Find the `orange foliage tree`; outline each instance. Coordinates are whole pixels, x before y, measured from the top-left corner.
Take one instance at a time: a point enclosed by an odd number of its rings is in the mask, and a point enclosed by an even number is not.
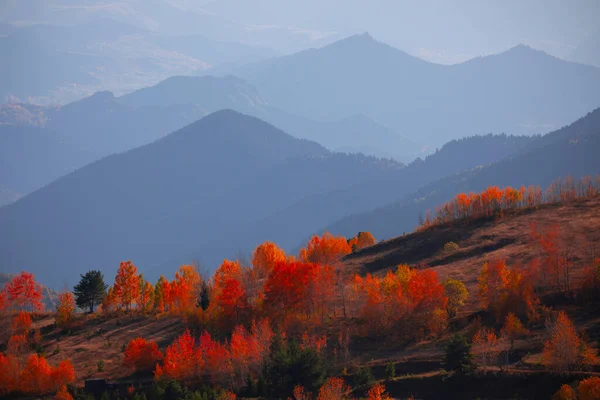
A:
[[[140,291],[139,282],[140,280],[136,266],[130,261],[120,263],[119,269],[115,278],[115,282],[113,288],[116,301],[119,305],[127,310],[130,310],[133,304],[139,297]]]
[[[560,311],[555,320],[547,322],[547,330],[549,335],[549,339],[545,341],[542,357],[542,362],[548,369],[562,373],[574,370],[574,369],[591,365],[597,362],[596,354],[578,334],[573,323],[564,311]]]
[[[193,265],[182,265],[176,273],[175,278],[170,285],[170,301],[173,307],[176,311],[183,312],[193,310],[195,307],[197,302],[202,280],[199,273]]]
[[[563,384],[557,392],[553,395],[552,400],[577,400],[577,395],[574,389],[570,386],[566,384]]]
[[[22,271],[5,284],[2,290],[5,307],[9,307],[15,309],[20,309],[32,311],[43,311],[44,307],[42,303],[42,288],[40,284],[36,282],[33,274],[25,271]]]
[[[138,338],[132,339],[125,348],[124,357],[124,365],[137,371],[141,371],[150,370],[163,356],[161,352],[159,351],[158,346],[155,342],[149,342],[139,336]]]
[[[400,265],[395,273],[390,271],[382,278],[367,274],[365,278],[355,275],[354,282],[355,298],[367,327],[380,333],[402,333],[401,326],[409,328],[404,330],[404,334],[412,337],[425,335],[429,333],[437,334],[438,327],[444,326],[447,319],[446,306],[447,298],[436,272],[432,270],[414,270],[405,265]],[[429,323],[435,320],[435,324]]]
[[[478,279],[478,296],[480,303],[484,309],[494,312],[499,320],[503,320],[506,315],[511,312],[523,317],[527,317],[530,321],[537,319],[540,302],[534,291],[533,283],[535,280],[535,275],[526,270],[524,271],[517,268],[509,268],[506,264],[504,260],[494,260],[484,264],[480,272]]]
[[[72,320],[74,316],[75,310],[75,302],[73,294],[69,291],[65,291],[58,295],[58,300],[56,320],[57,325],[63,327],[68,325]]]
[[[335,377],[331,377],[333,378],[328,378],[320,389],[318,395],[317,400],[349,400],[351,399],[350,395],[351,389],[344,381],[343,379]]]
[[[305,248],[301,248],[299,256],[300,260],[306,263],[312,263],[332,265],[336,263],[342,256],[349,254],[352,250],[346,239],[343,236],[335,237],[326,231],[321,237],[315,235],[310,239]]]
[[[56,394],[55,399],[58,400],[73,400],[73,398],[69,392],[66,385],[62,385]]]
[[[526,335],[529,333],[520,320],[514,313],[510,312],[505,318],[505,322],[501,330],[501,338],[510,345],[505,345],[505,362],[508,366],[508,361],[509,353],[513,351],[514,347],[514,341],[518,338]]]
[[[153,301],[154,308],[158,313],[162,313],[168,311],[171,303],[171,296],[170,283],[162,274],[158,280],[154,288]]]
[[[252,266],[259,280],[267,278],[277,263],[280,262],[286,261],[287,257],[284,251],[278,246],[275,243],[267,241],[257,246],[253,253],[252,260]]]
[[[368,391],[367,396],[367,400],[391,400],[391,398],[387,393],[383,384],[376,384]]]
[[[57,391],[62,386],[72,383],[75,379],[75,374],[73,366],[69,360],[63,360],[58,366],[54,367],[50,366],[44,357],[37,354],[31,354],[24,364],[18,362],[17,357],[10,354],[6,356],[0,354],[0,393],[6,394],[13,392],[19,392],[31,395],[41,395]]]
[[[486,374],[488,367],[494,364],[501,349],[500,347],[500,343],[497,336],[493,330],[485,327],[477,332],[473,338],[472,345],[472,353],[478,364],[483,367],[484,374]]]
[[[13,319],[12,325],[12,329],[13,333],[18,335],[21,334],[27,334],[31,328],[32,324],[32,321],[30,313],[24,311],[20,311]]]
[[[153,307],[154,295],[154,288],[150,282],[144,279],[143,275],[140,273],[139,280],[139,296],[136,300],[137,310],[144,312],[150,311]]]
[[[578,385],[579,400],[596,400],[600,399],[600,378],[596,376],[593,376],[582,380]]]
[[[352,251],[360,250],[366,247],[373,246],[376,242],[374,236],[369,232],[359,232],[356,236],[348,240],[348,243]]]
[[[269,353],[270,345],[273,334],[267,319],[259,322],[253,322],[249,332],[242,325],[234,327],[230,342],[220,343],[215,340],[206,331],[202,334],[197,342],[188,331],[181,335],[167,348],[162,365],[157,364],[154,376],[158,379],[166,377],[189,383],[203,381],[216,385],[237,390],[241,389],[247,382],[248,378],[257,379],[260,375]]]
[[[436,208],[434,216],[428,209],[425,219],[420,222],[419,230],[434,225],[448,222],[463,218],[488,216],[500,214],[506,211],[527,207],[536,207],[544,203],[565,202],[578,197],[588,197],[597,195],[600,191],[600,180],[596,179],[594,183],[590,177],[585,177],[576,182],[569,177],[563,181],[559,178],[548,187],[544,193],[538,186],[522,187],[518,189],[509,187],[503,189],[496,186],[491,186],[479,193],[459,193],[450,201]]]

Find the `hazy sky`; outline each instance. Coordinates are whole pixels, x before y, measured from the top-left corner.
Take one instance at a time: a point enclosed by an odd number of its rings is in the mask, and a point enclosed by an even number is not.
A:
[[[242,22],[267,25],[271,24],[300,27],[345,35],[355,32],[369,31],[374,37],[412,53],[442,61],[451,61],[502,50],[522,42],[562,57],[586,37],[600,27],[600,0],[481,0],[314,0],[293,1],[271,0],[217,0],[203,8]]]
[[[232,22],[244,25],[247,29],[262,30],[265,35],[251,37],[257,44],[268,45],[284,52],[292,52],[307,47],[323,45],[316,40],[326,37],[332,40],[367,31],[376,38],[408,52],[436,62],[452,63],[476,56],[498,52],[523,43],[561,57],[567,56],[572,49],[594,32],[600,33],[600,0],[212,0],[0,0],[0,21],[29,21],[59,23],[75,22],[95,16],[110,17],[171,33],[189,33],[191,28],[202,34],[228,40],[249,40],[239,31],[232,33]],[[280,35],[283,29],[288,35]]]

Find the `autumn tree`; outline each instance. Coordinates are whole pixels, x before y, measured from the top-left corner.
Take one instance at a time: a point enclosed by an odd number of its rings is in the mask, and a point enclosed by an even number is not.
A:
[[[352,251],[359,250],[366,247],[373,246],[376,242],[374,236],[369,232],[359,232],[356,236],[348,240],[348,243]]]
[[[327,379],[323,385],[319,390],[317,400],[349,400],[352,398],[350,396],[351,390],[350,386],[345,383],[343,379],[335,377]]]
[[[265,295],[264,306],[274,317],[280,320],[284,320],[292,314],[303,313],[310,316],[309,300],[310,294],[309,289],[316,278],[319,266],[316,264],[291,261],[283,261],[276,264],[265,285]]]
[[[486,369],[494,363],[500,351],[500,344],[497,336],[493,330],[484,327],[475,334],[472,345],[472,352],[476,361],[483,367],[484,374],[488,373]]]
[[[115,279],[114,287],[114,295],[117,302],[119,304],[127,310],[131,309],[132,305],[139,297],[140,292],[139,283],[139,275],[136,266],[130,261],[121,263]]]
[[[563,384],[557,392],[553,395],[552,400],[577,400],[577,395],[574,389],[570,386],[566,384]]]
[[[143,311],[149,311],[153,308],[154,294],[154,288],[150,282],[145,279],[141,273],[139,279],[139,296],[136,303],[138,310]]]
[[[352,250],[346,239],[342,236],[336,237],[327,232],[325,232],[320,238],[317,234],[310,239],[305,248],[302,248],[299,255],[300,260],[306,263],[328,264],[333,266],[342,256],[349,254]]]
[[[66,385],[62,385],[57,392],[55,398],[55,400],[73,400],[73,398],[69,392]]]
[[[513,351],[514,347],[514,341],[519,338],[529,333],[517,316],[513,313],[509,313],[505,318],[505,322],[501,330],[501,338],[509,343],[509,346],[506,346],[505,353],[505,362],[508,366],[508,361],[509,353]]]
[[[162,274],[158,280],[154,288],[154,296],[153,303],[154,307],[157,312],[162,313],[168,310],[171,303],[171,298],[170,283]]]
[[[478,278],[478,297],[482,307],[485,309],[493,309],[501,303],[504,289],[506,286],[508,278],[508,268],[503,260],[495,260],[493,261],[484,263]]]
[[[73,366],[69,360],[62,360],[57,367],[52,367],[43,356],[34,353],[30,355],[24,363],[20,363],[17,356],[11,355],[4,356],[0,352],[0,394],[5,394],[13,392],[19,392],[29,395],[44,395],[49,393],[58,391],[61,386],[72,383],[75,379],[75,374]]]
[[[176,273],[175,278],[171,283],[170,290],[171,301],[175,309],[181,312],[192,310],[196,307],[197,300],[199,295],[202,280],[198,271],[193,265],[182,265]]]
[[[95,270],[91,270],[81,276],[79,283],[74,288],[73,292],[75,296],[75,300],[78,307],[83,309],[88,308],[90,313],[94,312],[94,307],[99,304],[101,304],[106,294],[108,285],[105,284],[102,272]]]
[[[443,282],[444,292],[448,299],[446,307],[447,312],[449,317],[453,318],[457,314],[460,307],[464,306],[465,302],[468,297],[468,291],[464,283],[458,280],[452,279],[448,279]]]
[[[579,395],[579,400],[596,400],[600,399],[600,378],[596,376],[592,376],[587,378],[580,381],[577,387]]]
[[[136,371],[146,371],[151,369],[163,356],[155,342],[147,342],[144,338],[138,337],[130,341],[126,347],[124,353],[124,365]]]
[[[67,326],[71,322],[74,317],[75,309],[75,302],[74,297],[72,292],[68,291],[63,291],[58,296],[58,303],[57,308],[56,321],[57,325],[62,327]]]
[[[13,333],[18,335],[23,334],[27,334],[31,328],[32,324],[31,314],[25,311],[20,311],[13,319],[12,325],[12,329]]]
[[[391,400],[391,398],[387,393],[384,385],[382,384],[375,384],[367,393],[367,400]]]
[[[107,313],[112,312],[118,306],[114,288],[113,286],[109,286],[106,294],[101,304],[103,313]]]
[[[37,282],[36,282],[33,274],[25,271],[22,272],[12,277],[12,279],[5,284],[2,290],[4,300],[7,306],[14,309],[20,309],[30,311],[43,311],[44,307],[42,303],[42,286]]]
[[[196,368],[195,345],[195,340],[187,329],[183,334],[176,338],[172,344],[167,347],[162,365],[157,364],[154,374],[157,380],[164,376],[187,383],[191,382],[197,374]]]
[[[573,323],[564,311],[560,311],[555,319],[547,322],[546,327],[549,339],[545,341],[542,357],[542,362],[548,369],[563,373],[571,371],[579,367],[590,365],[597,362],[596,354],[578,334]]]
[[[280,262],[286,261],[287,257],[284,251],[278,246],[275,243],[267,241],[257,246],[253,253],[252,260],[252,267],[259,280],[266,279],[269,275],[277,263]]]

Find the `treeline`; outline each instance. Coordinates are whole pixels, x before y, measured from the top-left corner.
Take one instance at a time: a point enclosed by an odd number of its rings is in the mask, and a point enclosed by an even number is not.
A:
[[[544,191],[538,186],[522,186],[518,189],[510,187],[502,188],[491,186],[479,193],[459,193],[451,201],[436,207],[434,212],[427,210],[425,217],[420,219],[418,229],[422,230],[432,226],[467,218],[477,218],[487,216],[497,215],[505,211],[534,207],[546,204],[561,202],[567,202],[579,198],[595,196],[600,193],[600,174],[594,179],[588,176],[575,180],[570,176],[563,180],[559,178]]]

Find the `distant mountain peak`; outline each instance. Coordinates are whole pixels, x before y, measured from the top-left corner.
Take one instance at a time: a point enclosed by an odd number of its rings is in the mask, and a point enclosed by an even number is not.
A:
[[[534,55],[539,56],[554,57],[543,51],[522,43],[521,43],[503,52],[499,53],[500,54],[510,55],[523,56]]]

